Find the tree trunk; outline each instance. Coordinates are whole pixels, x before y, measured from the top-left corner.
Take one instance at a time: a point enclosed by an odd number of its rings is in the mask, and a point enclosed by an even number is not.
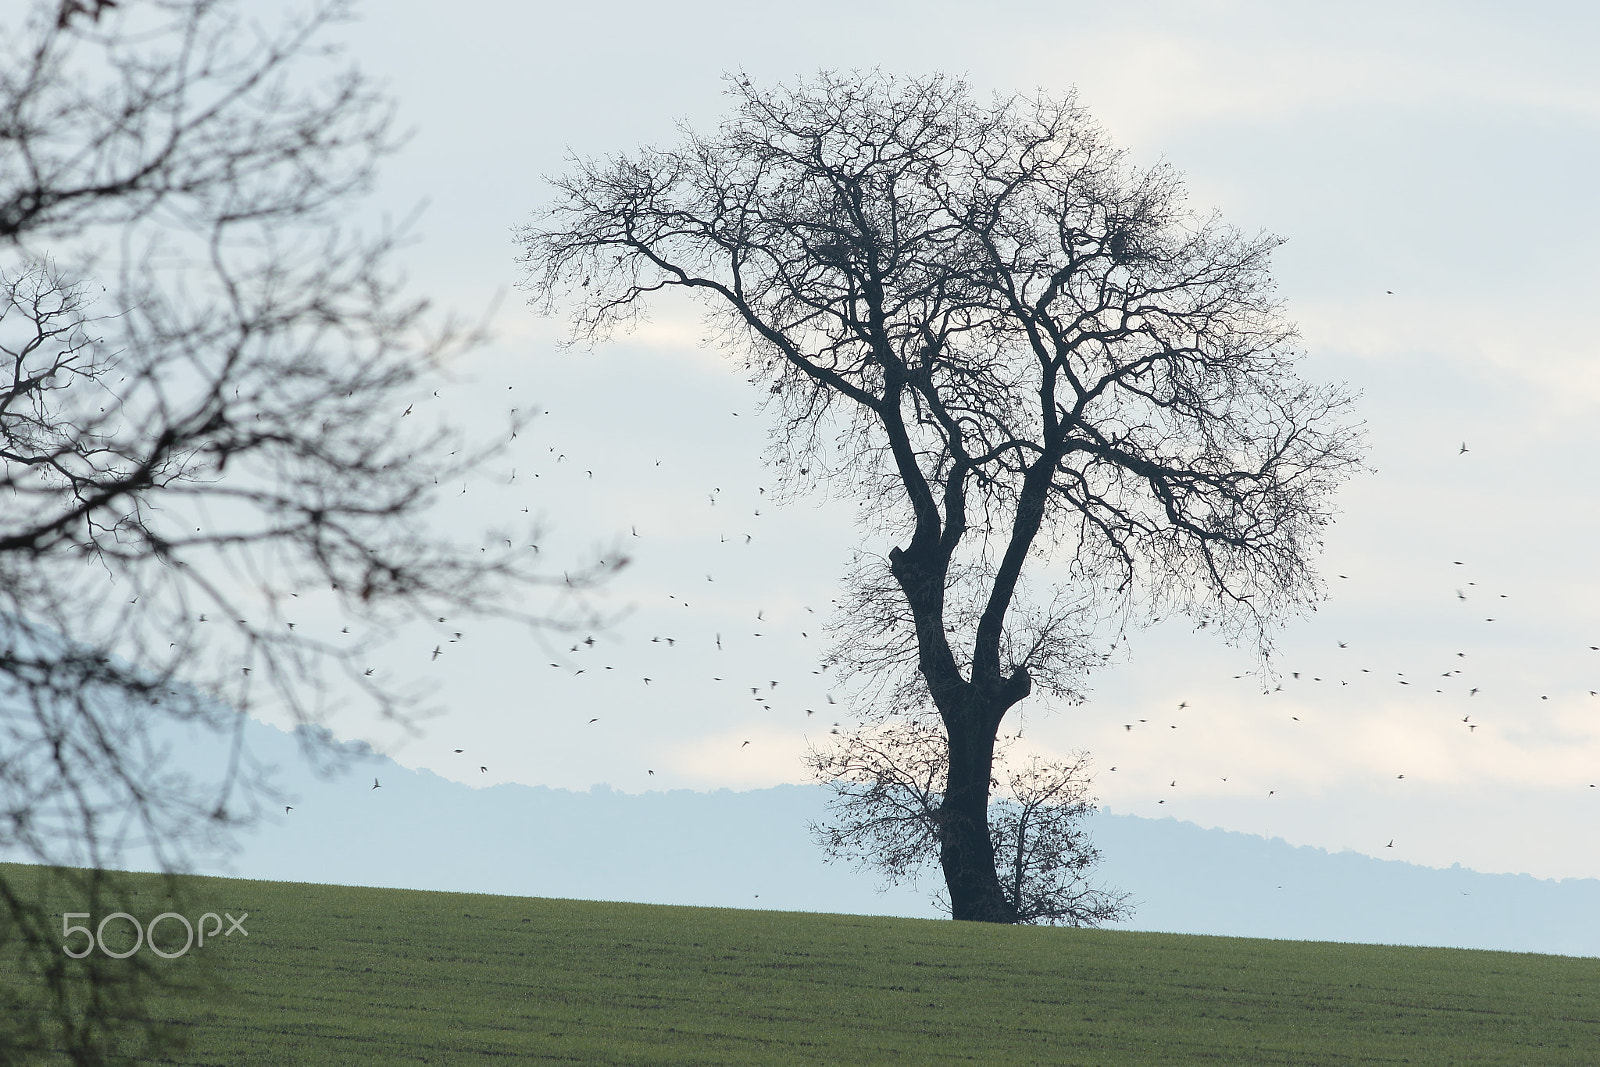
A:
[[[1014,924],[1019,920],[1015,909],[1006,898],[997,875],[988,819],[988,809],[994,750],[999,717],[973,713],[981,709],[971,708],[964,714],[946,716],[950,756],[946,789],[940,809],[940,856],[954,919]]]

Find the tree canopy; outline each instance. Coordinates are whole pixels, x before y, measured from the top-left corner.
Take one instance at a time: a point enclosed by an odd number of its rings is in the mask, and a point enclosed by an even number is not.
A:
[[[1188,209],[1171,167],[1134,168],[1070,96],[1001,96],[982,104],[959,79],[827,73],[767,90],[740,76],[728,79],[735,110],[711,135],[686,130],[679,145],[574,162],[551,209],[521,231],[528,291],[542,308],[571,307],[574,339],[597,340],[634,321],[657,292],[681,288],[702,298],[723,344],[743,358],[777,416],[772,458],[790,488],[813,484],[860,497],[892,548],[865,553],[841,612],[840,666],[879,682],[880,710],[938,709],[951,749],[941,805],[941,851],[955,917],[1015,919],[999,890],[986,820],[995,734],[1006,711],[1036,689],[1070,699],[1094,654],[1087,641],[1098,621],[1140,607],[1154,614],[1180,612],[1267,653],[1272,627],[1322,595],[1313,564],[1337,485],[1360,460],[1348,393],[1298,376],[1296,335],[1274,296],[1268,262],[1278,238],[1248,235]]]

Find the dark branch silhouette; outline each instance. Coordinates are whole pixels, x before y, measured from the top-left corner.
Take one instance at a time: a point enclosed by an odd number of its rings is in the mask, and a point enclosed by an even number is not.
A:
[[[943,728],[921,721],[895,718],[842,735],[838,743],[808,751],[807,763],[816,778],[834,789],[829,821],[811,827],[828,858],[877,870],[891,886],[914,880],[940,856],[942,793],[948,774],[948,745]],[[999,793],[990,800],[989,825],[1002,891],[1018,922],[1050,925],[1097,926],[1131,917],[1128,895],[1091,885],[1087,879],[1099,856],[1080,823],[1095,810],[1089,791],[1088,758],[1080,754],[1070,764],[1033,759],[1008,767],[1002,741],[996,751]],[[935,899],[948,909],[949,896],[942,892]]]
[[[215,848],[262,807],[261,781],[240,741],[246,711],[270,706],[308,723],[355,699],[406,722],[417,697],[374,672],[370,656],[400,624],[490,610],[544,624],[516,602],[532,586],[582,590],[605,566],[547,579],[520,547],[536,540],[437,528],[426,520],[438,483],[457,483],[500,449],[407,413],[442,358],[475,343],[477,335],[404,294],[391,256],[402,233],[358,234],[347,225],[380,160],[394,149],[388,101],[319,41],[348,5],[333,0],[265,26],[226,0],[39,1],[0,28],[0,853],[63,868],[65,895],[22,889],[0,875],[0,927],[7,974],[48,976],[48,989],[0,990],[0,1060],[54,1046],[83,1064],[137,1051],[142,991],[179,971],[62,955],[58,895],[72,911],[115,895],[109,872],[127,845],[147,846],[173,870],[194,847]],[[182,766],[163,746],[182,730],[200,730],[223,755],[217,767]],[[352,623],[338,634],[317,623],[342,617]]]
[[[839,664],[905,711],[934,705],[947,735],[949,764],[940,804],[940,852],[955,918],[1016,921],[998,878],[987,814],[995,737],[1006,712],[1034,691],[1072,700],[1096,628],[1133,612],[1184,613],[1267,654],[1271,626],[1322,595],[1313,564],[1335,487],[1359,460],[1345,393],[1298,378],[1293,331],[1273,299],[1267,261],[1278,240],[1245,235],[1184,208],[1179,180],[1168,168],[1133,169],[1072,99],[1008,97],[981,104],[955,79],[823,74],[811,82],[767,90],[730,77],[735,111],[713,135],[687,132],[679,146],[573,163],[554,207],[521,231],[527,291],[541,309],[571,308],[574,340],[595,341],[633,323],[655,293],[682,288],[703,298],[723,344],[742,358],[778,419],[771,456],[787,492],[818,484],[862,499],[864,522],[893,546],[864,556],[842,609]]]

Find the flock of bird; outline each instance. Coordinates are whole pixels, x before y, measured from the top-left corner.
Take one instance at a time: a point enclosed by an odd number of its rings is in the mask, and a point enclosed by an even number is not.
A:
[[[1551,701],[1552,692],[1492,692],[1485,680],[1470,684],[1468,663],[1474,658],[1465,651],[1452,651],[1431,671],[1380,671],[1360,664],[1355,651],[1363,642],[1339,640],[1325,670],[1290,670],[1268,688],[1259,690],[1263,696],[1294,692],[1301,687],[1327,686],[1335,692],[1357,686],[1348,696],[1366,699],[1379,695],[1373,685],[1391,684],[1423,691],[1430,690],[1444,701],[1430,703],[1408,696],[1407,705],[1427,715],[1442,729],[1450,726],[1472,737],[1482,727],[1516,714],[1516,705]],[[1478,625],[1504,623],[1510,593],[1484,593],[1476,580],[1457,580],[1452,599],[1464,608],[1486,602],[1495,605]],[[1569,654],[1593,656],[1586,670],[1600,677],[1600,644],[1584,644],[1574,641],[1566,650]],[[1127,735],[1153,726],[1148,717],[1121,724]],[[1586,689],[1561,695],[1600,698],[1600,689]],[[1465,456],[1472,450],[1462,441],[1455,455]],[[1600,789],[1600,780],[1582,783],[1587,790]],[[1465,560],[1450,560],[1451,568],[1468,568]],[[1175,705],[1179,713],[1192,706],[1186,699]],[[1126,759],[1108,769],[1113,773],[1128,766]],[[1280,789],[1265,789],[1264,797],[1281,796]],[[1406,781],[1407,772],[1393,773],[1393,781]],[[1169,730],[1179,730],[1180,722],[1163,722]],[[1288,714],[1289,722],[1302,723],[1301,715]],[[1178,789],[1179,779],[1169,779],[1168,789]],[[1381,848],[1395,848],[1393,836]],[[1419,753],[1396,753],[1397,760]],[[1482,705],[1489,711],[1466,710]],[[1339,573],[1338,578],[1348,580],[1351,576]],[[1158,806],[1167,804],[1165,799],[1157,799]],[[1368,654],[1382,650],[1368,647]],[[1457,720],[1454,713],[1465,711]]]
[[[1363,642],[1355,638],[1337,641],[1337,655],[1326,668],[1317,670],[1289,670],[1264,695],[1292,692],[1297,686],[1326,686],[1348,690],[1353,684],[1364,694],[1370,694],[1370,683],[1382,681],[1383,672],[1359,664],[1356,657]],[[617,678],[627,673],[626,660],[603,662],[605,649],[624,653],[623,642],[608,633],[603,641],[592,634],[572,643],[564,652],[548,660],[547,670],[559,671],[569,679],[610,675]],[[1389,683],[1399,687],[1432,688],[1437,695],[1453,694],[1468,702],[1467,707],[1487,703],[1479,695],[1485,693],[1482,683],[1468,686],[1468,653],[1456,650],[1444,671],[1395,672]],[[811,702],[801,699],[791,707],[780,707],[776,702],[781,679],[769,677],[743,686],[749,690],[749,705],[767,714],[776,711],[804,711],[796,727],[803,727],[818,710],[804,705]],[[688,698],[703,703],[714,691],[731,691],[738,684],[733,676],[746,670],[745,657],[728,655],[726,665],[698,682],[688,678],[688,687],[705,686],[698,696]],[[1497,605],[1512,598],[1506,593],[1481,594],[1476,580],[1467,580],[1454,589],[1457,603],[1475,605],[1486,598]],[[685,638],[677,634],[655,633],[647,643],[665,651],[698,648],[701,636]],[[748,631],[751,640],[774,635],[775,621],[767,619],[765,609],[756,611]],[[685,681],[675,669],[665,666],[650,673],[636,672],[640,693],[658,686],[662,679],[661,669],[673,674],[675,681]],[[1486,725],[1481,712],[1468,711],[1455,720],[1456,728],[1469,735],[1475,735],[1480,725]],[[431,664],[448,654],[449,646],[464,639],[460,631],[448,631],[453,635],[436,643],[426,656]],[[719,545],[750,546],[754,541],[753,533],[740,529],[730,538],[726,529],[717,535]],[[706,506],[731,515],[729,503],[719,486],[706,493]],[[691,609],[692,599],[680,592],[666,594],[665,608]],[[725,654],[724,631],[712,631],[706,644],[718,656]],[[1134,734],[1152,725],[1148,717],[1122,723],[1125,734]],[[604,726],[609,720],[603,709],[602,714],[586,715],[588,727]],[[730,759],[752,746],[752,738],[746,737],[727,754]],[[568,456],[552,447],[549,451],[555,464],[563,464]],[[609,688],[604,699],[626,701],[630,698]],[[628,540],[642,537],[637,523],[629,523]],[[1137,758],[1128,752],[1109,772],[1128,767],[1128,758]],[[1493,624],[1501,618],[1500,612],[1484,615],[1484,624]],[[1181,720],[1161,724],[1174,731],[1187,724]],[[1455,455],[1466,456],[1472,451],[1463,440]],[[1280,788],[1265,789],[1264,799],[1280,796]],[[1180,714],[1192,708],[1187,699],[1175,707]],[[641,767],[647,778],[656,776],[655,767]],[[810,629],[792,628],[805,639],[810,639]],[[714,573],[704,573],[704,582],[716,585]],[[1406,781],[1406,771],[1395,772],[1393,781]],[[824,696],[828,706],[837,704],[831,692]],[[1179,779],[1171,778],[1168,789],[1178,790]],[[762,516],[759,507],[752,507],[751,519]],[[1464,560],[1451,561],[1454,567],[1467,567]],[[584,470],[585,480],[593,479],[593,469]],[[479,774],[488,774],[488,765],[479,764]],[[1300,715],[1289,714],[1289,721],[1302,722]],[[370,790],[383,788],[375,777]],[[652,698],[665,704],[671,698],[664,696]],[[759,488],[758,501],[765,498],[765,488]],[[833,722],[833,732],[838,734],[841,722]],[[1382,848],[1395,847],[1392,836]],[[1590,652],[1600,652],[1600,646],[1590,645]],[[812,675],[822,675],[825,669],[815,669]],[[456,748],[453,755],[462,755],[465,750]],[[803,610],[814,615],[814,610],[808,606]],[[1165,805],[1168,801],[1162,797],[1157,804]],[[1350,575],[1340,574],[1338,578],[1348,580]],[[629,716],[622,716],[625,726]]]

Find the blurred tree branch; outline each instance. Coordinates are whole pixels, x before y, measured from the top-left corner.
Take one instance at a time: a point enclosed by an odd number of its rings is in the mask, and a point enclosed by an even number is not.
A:
[[[550,576],[533,566],[528,531],[469,531],[434,520],[436,485],[459,482],[493,456],[532,413],[507,415],[507,436],[474,439],[409,414],[442,362],[480,342],[479,332],[405,295],[394,257],[404,233],[381,227],[365,236],[351,221],[380,161],[398,147],[390,102],[326,43],[330,27],[351,14],[344,0],[318,0],[267,25],[230,0],[40,0],[0,30],[0,850],[41,863],[106,869],[128,843],[141,843],[174,868],[193,847],[216,848],[257,810],[259,777],[240,741],[247,711],[271,704],[308,723],[354,698],[404,722],[415,696],[371,670],[371,655],[400,625],[488,611],[544,627],[593,622],[578,601],[540,615],[518,602],[532,588],[579,595],[622,560]],[[106,961],[73,965],[29,899],[0,885],[5,948],[50,982],[49,1012],[5,1014],[0,1045],[11,1056],[53,1045],[80,1063],[99,1062],[138,1029],[141,984],[103,982]],[[221,766],[175,766],[165,744],[171,729],[196,730],[224,741]],[[343,633],[310,623],[348,619]]]

